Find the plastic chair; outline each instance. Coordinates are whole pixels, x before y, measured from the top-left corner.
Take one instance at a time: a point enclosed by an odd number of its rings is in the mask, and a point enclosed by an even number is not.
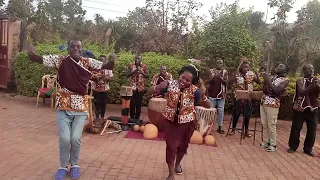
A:
[[[38,93],[37,98],[36,107],[38,107],[40,95],[41,96],[43,97],[43,104],[45,104],[45,100],[47,96],[50,96],[51,98],[51,107],[53,107],[54,101],[54,91],[51,95],[45,94],[51,90],[55,90],[53,89],[56,88],[57,82],[57,76],[55,75],[44,75],[42,78],[42,83],[41,88],[38,89]]]

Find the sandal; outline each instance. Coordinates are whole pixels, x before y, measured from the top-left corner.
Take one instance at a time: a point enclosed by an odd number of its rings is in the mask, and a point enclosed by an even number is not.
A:
[[[179,165],[180,169],[180,171],[176,169],[178,168],[175,168],[175,172],[177,175],[181,175],[183,173],[181,165]]]

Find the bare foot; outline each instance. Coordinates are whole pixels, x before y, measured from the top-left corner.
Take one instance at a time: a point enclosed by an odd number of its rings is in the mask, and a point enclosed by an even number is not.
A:
[[[168,180],[174,180],[174,175],[173,174],[169,174],[167,178],[165,179]]]

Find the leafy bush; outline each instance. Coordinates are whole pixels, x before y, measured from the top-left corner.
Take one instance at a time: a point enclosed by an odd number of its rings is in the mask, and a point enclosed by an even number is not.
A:
[[[27,96],[35,96],[39,87],[41,86],[41,79],[43,75],[48,74],[56,74],[55,69],[46,68],[41,64],[31,62],[28,58],[26,53],[22,52],[15,57],[13,66],[15,73],[17,85],[17,89],[19,94]],[[177,77],[179,69],[184,65],[190,63],[190,62],[185,59],[180,58],[172,56],[165,56],[159,55],[155,53],[142,53],[143,62],[148,66],[148,70],[150,75],[146,83],[146,88],[150,86],[150,82],[153,75],[159,72],[161,65],[166,65],[168,70],[168,71],[172,73],[173,77]],[[110,85],[111,87],[109,98],[112,101],[109,103],[120,103],[120,97],[119,93],[121,85],[128,85],[129,81],[125,76],[123,72],[127,70],[128,66],[133,60],[133,54],[125,52],[121,52],[118,57],[114,71],[114,76],[113,80]],[[57,45],[38,44],[36,48],[38,54],[41,55],[54,54],[65,55],[68,53],[65,51],[60,51]],[[88,46],[84,46],[84,49],[89,49],[94,52],[95,56],[99,56],[101,54],[107,54],[111,53],[95,45],[90,45]],[[148,97],[145,97],[143,102],[145,106],[148,102]]]
[[[39,87],[41,86],[41,79],[44,74],[54,74],[56,73],[54,69],[45,68],[42,64],[34,63],[29,60],[26,53],[22,52],[15,57],[13,66],[15,73],[18,93],[27,96],[35,96]],[[150,76],[146,83],[146,88],[150,86],[150,82],[154,74],[158,73],[161,65],[166,65],[169,72],[173,73],[173,78],[177,78],[179,69],[184,65],[191,63],[188,61],[179,57],[169,56],[164,56],[153,53],[142,54],[143,61],[148,67]],[[128,78],[124,74],[128,67],[128,64],[133,61],[133,56],[131,53],[121,52],[118,57],[114,71],[114,78],[110,85],[111,89],[109,95],[110,103],[120,103],[121,101],[119,93],[122,85],[128,85]],[[286,92],[286,96],[282,99],[279,117],[281,119],[287,119],[292,117],[292,101],[295,90],[295,83],[298,77],[290,77],[290,82]],[[36,47],[37,51],[40,55],[51,54],[67,55],[67,51],[61,51],[58,49],[58,45],[43,45],[41,44]],[[234,94],[233,88],[228,88],[228,96],[225,108],[227,112],[232,112]],[[110,51],[102,49],[95,45],[91,45],[89,46],[85,46],[84,49],[89,49],[93,51],[96,56],[103,54],[107,55]],[[196,65],[199,67],[202,77],[205,81],[209,79],[208,67],[203,67]],[[143,104],[147,106],[149,97],[144,96]],[[261,86],[255,85],[255,90],[262,90]]]

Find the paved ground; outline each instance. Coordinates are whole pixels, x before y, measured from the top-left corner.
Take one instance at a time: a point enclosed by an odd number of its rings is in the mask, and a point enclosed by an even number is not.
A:
[[[245,139],[243,145],[239,145],[239,135],[232,137],[226,137],[215,133],[219,147],[191,145],[188,153],[183,162],[184,174],[175,179],[180,180],[199,180],[250,179],[254,180],[261,179],[305,179],[309,180],[320,179],[320,158],[312,158],[305,155],[300,150],[294,154],[286,153],[287,144],[291,123],[281,121],[278,125],[278,142],[279,148],[277,152],[269,153],[258,147],[260,136],[257,137],[256,146],[252,145],[252,139]],[[35,104],[0,98],[0,112],[1,116],[0,141],[0,180],[20,179],[25,180],[51,180],[59,164],[58,159],[58,141],[54,110],[46,107],[35,108]],[[83,180],[143,179],[161,180],[166,178],[167,172],[165,161],[165,143],[155,141],[124,139],[124,132],[118,135],[104,136],[84,134],[80,165],[83,171]],[[314,151],[319,152],[318,144]],[[109,114],[118,114],[117,110]],[[224,123],[226,129],[229,122]],[[320,138],[316,137],[319,144]]]

